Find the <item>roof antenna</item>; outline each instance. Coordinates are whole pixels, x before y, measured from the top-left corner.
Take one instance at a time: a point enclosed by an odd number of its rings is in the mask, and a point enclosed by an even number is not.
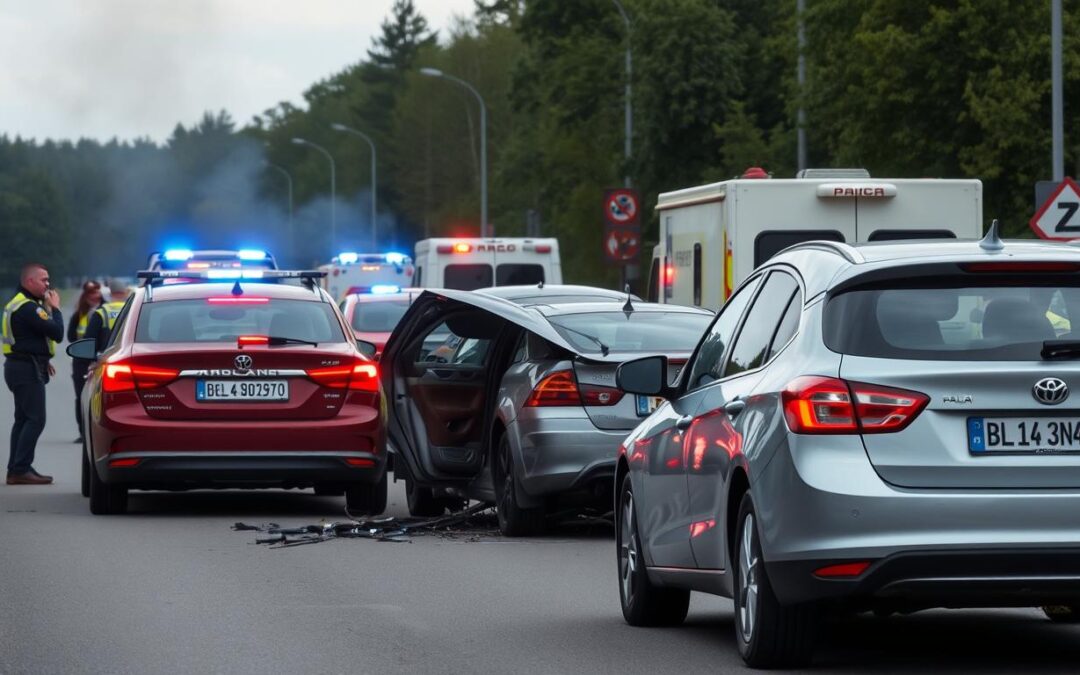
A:
[[[539,289],[543,289],[544,285],[544,281],[542,280],[538,283],[537,288]]]
[[[622,309],[628,315],[633,312],[635,308],[633,307],[631,299],[631,291],[630,284],[626,282],[624,289],[627,294],[627,298],[625,303]]]
[[[1004,243],[999,235],[999,220],[993,219],[989,229],[984,237],[979,244],[981,250],[993,252],[1004,250]]]
[[[241,296],[244,292],[240,284],[239,280],[236,280],[231,290],[231,294],[234,296]]]

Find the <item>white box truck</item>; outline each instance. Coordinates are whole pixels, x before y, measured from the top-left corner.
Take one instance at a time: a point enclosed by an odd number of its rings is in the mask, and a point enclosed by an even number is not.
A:
[[[660,222],[659,243],[653,250],[647,299],[657,302],[701,306],[717,311],[740,281],[747,277],[755,268],[789,245],[812,240],[863,242],[904,239],[953,238],[979,238],[982,233],[982,184],[974,179],[872,179],[864,169],[806,170],[795,179],[772,179],[760,169],[750,169],[740,178],[659,194],[657,208]]]
[[[558,240],[553,238],[433,238],[416,242],[414,261],[416,267],[413,283],[414,287],[443,288],[467,290],[496,286],[547,284],[562,284],[562,279]]]

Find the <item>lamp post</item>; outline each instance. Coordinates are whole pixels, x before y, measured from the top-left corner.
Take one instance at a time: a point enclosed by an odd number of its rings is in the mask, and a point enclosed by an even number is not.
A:
[[[287,186],[288,208],[288,225],[290,250],[295,257],[295,237],[293,221],[293,183],[292,178],[288,171],[280,166],[267,161],[266,166],[280,173],[285,178]]]
[[[323,147],[314,143],[298,137],[294,137],[291,142],[298,145],[306,145],[322,153],[328,160],[330,165],[331,181],[331,201],[330,205],[331,221],[331,248],[333,252],[337,252],[336,231],[336,214],[335,210],[336,194],[336,177],[335,164],[332,155]]]
[[[800,172],[807,168],[807,145],[805,125],[806,120],[803,102],[805,91],[806,66],[805,61],[805,50],[806,46],[805,31],[805,0],[797,0],[797,47],[798,51],[797,62],[797,81],[799,94],[799,106],[797,110],[797,167]]]
[[[631,41],[631,20],[620,0],[612,0],[625,23],[626,29],[625,72],[625,86],[624,103],[625,109],[624,154],[627,165],[627,172],[624,178],[624,187],[631,188],[631,179],[629,175],[629,164],[632,154],[633,113],[632,108],[632,64]]]
[[[1063,119],[1062,50],[1062,5],[1061,0],[1051,0],[1051,64],[1052,86],[1052,172],[1054,181],[1059,183],[1064,180]]]
[[[376,146],[372,139],[366,134],[358,130],[339,123],[335,123],[330,125],[332,129],[357,136],[365,140],[370,147],[371,151],[371,233],[372,251],[377,251],[377,161]]]
[[[494,236],[494,231],[488,233],[489,226],[488,219],[487,174],[486,129],[486,106],[482,97],[474,87],[465,81],[435,68],[421,68],[419,72],[425,76],[443,78],[449,80],[469,90],[475,97],[479,103],[480,111],[481,141],[480,157],[481,173],[481,237]]]

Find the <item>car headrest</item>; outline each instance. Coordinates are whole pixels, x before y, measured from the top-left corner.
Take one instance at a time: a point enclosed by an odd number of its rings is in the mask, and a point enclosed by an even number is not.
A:
[[[1029,301],[1018,298],[1000,298],[992,301],[986,306],[982,324],[983,337],[987,339],[997,339],[1015,343],[1042,341],[1055,338],[1056,333],[1044,310]]]

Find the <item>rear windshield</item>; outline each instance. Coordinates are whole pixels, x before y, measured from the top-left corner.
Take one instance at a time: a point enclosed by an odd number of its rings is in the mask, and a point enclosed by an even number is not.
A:
[[[969,277],[953,284],[947,279],[939,279],[927,288],[896,287],[855,290],[843,293],[830,300],[824,310],[825,344],[834,351],[852,355],[899,359],[954,360],[974,361],[1040,360],[1043,340],[1076,339],[1071,333],[1071,316],[1080,316],[1080,280],[1068,280],[1063,284],[1049,283],[1044,286],[1010,284],[971,286]]]
[[[496,286],[522,285],[534,285],[545,281],[544,267],[539,264],[499,264],[496,273]]]
[[[372,332],[392,332],[410,306],[406,300],[401,302],[387,302],[357,303],[355,307],[351,326],[357,331]]]
[[[636,312],[629,315],[623,312],[598,312],[556,316],[548,318],[550,322],[562,336],[578,350],[585,353],[599,353],[603,351],[601,342],[612,352],[665,352],[692,351],[711,321],[712,315],[680,312]]]
[[[158,301],[143,304],[140,310],[135,338],[137,342],[151,343],[200,342],[235,342],[239,335],[265,335],[284,338],[292,338],[322,343],[344,342],[345,336],[330,304],[316,301],[271,299],[261,303],[253,297],[251,304],[212,303],[210,299]]]
[[[493,272],[490,264],[450,264],[445,267],[443,284],[446,289],[472,290],[492,286]]]

